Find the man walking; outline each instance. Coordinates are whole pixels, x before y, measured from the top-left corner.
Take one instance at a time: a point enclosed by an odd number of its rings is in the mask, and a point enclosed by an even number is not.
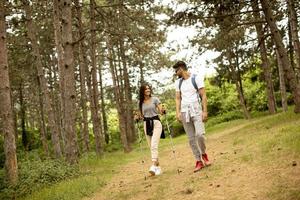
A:
[[[207,111],[207,99],[204,86],[204,82],[199,76],[190,73],[187,69],[186,63],[182,61],[178,61],[173,67],[176,74],[179,78],[175,83],[176,91],[176,119],[183,123],[184,129],[188,137],[190,146],[196,160],[196,164],[194,172],[201,170],[205,166],[211,165],[206,153],[205,136],[204,138],[205,130],[204,123],[207,119],[208,116]]]

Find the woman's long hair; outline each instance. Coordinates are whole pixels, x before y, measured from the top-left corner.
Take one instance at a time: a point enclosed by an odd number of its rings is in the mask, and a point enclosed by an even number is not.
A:
[[[151,97],[152,90],[150,85],[148,84],[144,84],[140,86],[139,95],[139,106],[140,112],[143,116],[142,109],[142,105],[145,99],[144,94],[145,91],[147,86],[149,87],[151,91],[150,96]]]

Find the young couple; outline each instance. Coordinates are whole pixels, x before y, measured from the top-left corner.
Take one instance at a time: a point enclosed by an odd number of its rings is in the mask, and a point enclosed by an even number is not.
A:
[[[180,78],[175,81],[176,95],[176,117],[178,121],[182,123],[189,140],[189,143],[196,161],[194,172],[201,170],[205,166],[211,165],[206,152],[205,138],[204,136],[205,132],[204,123],[207,119],[207,99],[204,86],[204,82],[200,77],[188,72],[187,65],[182,61],[178,61],[173,67],[177,76]],[[164,115],[166,111],[162,106],[160,101],[157,97],[153,97],[151,88],[148,84],[140,86],[139,101],[139,109],[141,114],[137,117],[144,119],[144,130],[151,153],[152,165],[149,170],[150,175],[160,175],[162,171],[159,165],[158,156],[158,146],[163,130],[158,114]]]

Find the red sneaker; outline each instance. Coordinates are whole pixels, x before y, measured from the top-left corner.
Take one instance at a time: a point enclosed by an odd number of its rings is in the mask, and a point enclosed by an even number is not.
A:
[[[204,166],[202,161],[196,161],[196,165],[194,169],[194,172],[196,172],[202,169]]]
[[[206,154],[202,154],[202,158],[204,162],[205,166],[210,166],[211,164],[211,163],[208,158],[207,154],[205,153]]]

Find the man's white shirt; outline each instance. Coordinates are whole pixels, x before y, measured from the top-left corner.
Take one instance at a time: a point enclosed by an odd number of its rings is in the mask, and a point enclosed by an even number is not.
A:
[[[198,99],[199,97],[197,93],[198,93],[193,85],[192,80],[191,81],[193,74],[190,74],[190,77],[187,79],[182,81],[181,89],[179,89],[179,85],[180,79],[175,80],[175,84],[176,92],[181,92],[181,106],[184,105],[193,103],[198,102]],[[204,88],[204,80],[201,76],[197,75],[195,77],[195,81],[199,91],[200,88]]]

